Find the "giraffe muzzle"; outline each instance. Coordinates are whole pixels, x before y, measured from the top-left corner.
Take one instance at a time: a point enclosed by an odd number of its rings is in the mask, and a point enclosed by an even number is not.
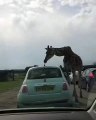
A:
[[[45,61],[44,59],[44,63],[47,63],[46,59]]]

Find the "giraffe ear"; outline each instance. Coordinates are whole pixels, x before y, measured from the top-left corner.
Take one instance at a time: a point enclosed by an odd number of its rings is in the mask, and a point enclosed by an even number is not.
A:
[[[49,45],[47,47],[49,50]]]
[[[45,47],[46,50],[50,49],[49,48],[49,44],[46,49]]]

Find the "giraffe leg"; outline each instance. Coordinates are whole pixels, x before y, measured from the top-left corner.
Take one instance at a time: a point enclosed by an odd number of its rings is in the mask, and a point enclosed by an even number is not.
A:
[[[75,72],[73,72],[73,85],[74,83],[73,95],[75,98],[75,102],[79,102],[78,99],[76,88],[76,79]]]
[[[71,84],[71,80],[69,76],[69,72],[67,70],[66,72],[66,78],[69,85]]]
[[[80,90],[80,98],[83,98],[82,91],[82,82],[81,75],[81,71],[79,71],[79,78]]]

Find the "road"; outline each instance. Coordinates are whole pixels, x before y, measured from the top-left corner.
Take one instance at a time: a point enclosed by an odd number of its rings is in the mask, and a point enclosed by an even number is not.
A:
[[[5,109],[16,108],[17,102],[17,96],[19,89],[20,88],[15,88],[15,89],[7,91],[8,92],[0,93],[0,109]]]
[[[16,108],[17,104],[17,96],[19,89],[20,88],[15,88],[17,89],[10,90],[6,92],[2,93],[0,93],[0,109],[5,109]],[[86,105],[90,105],[92,102],[95,97],[96,99],[96,90],[93,94],[92,92],[90,93],[86,92],[88,91],[83,90],[83,96],[82,100],[79,96],[79,90],[77,85],[76,87],[79,99],[80,105],[82,107],[86,107]],[[59,104],[58,102],[57,108],[59,106],[63,107],[61,106],[66,106],[67,108],[67,104],[65,103],[60,104],[62,103]],[[70,88],[73,92],[73,85],[70,85]],[[74,102],[74,98],[73,96],[73,100]]]

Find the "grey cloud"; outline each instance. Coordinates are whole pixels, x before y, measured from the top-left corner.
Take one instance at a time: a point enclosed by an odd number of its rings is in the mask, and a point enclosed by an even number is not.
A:
[[[21,9],[15,1],[14,5],[9,8],[14,11],[8,12],[9,17],[5,15],[3,19],[4,19],[4,23],[0,29],[1,34],[0,35],[0,39],[2,39],[2,43],[0,40],[0,57],[1,55],[0,62],[1,60],[0,68],[22,68],[28,66],[26,65],[31,65],[36,64],[43,65],[43,61],[45,56],[45,52],[46,52],[45,48],[48,44],[53,46],[54,47],[61,47],[69,45],[71,46],[74,52],[81,56],[84,62],[84,64],[93,62],[92,63],[96,60],[95,53],[96,55],[95,49],[96,41],[95,43],[96,33],[96,25],[94,13],[91,12],[87,13],[78,11],[78,13],[74,16],[67,16],[63,14],[60,14],[60,11],[55,11],[52,13],[45,10],[45,7],[43,10],[43,5],[44,7],[49,6],[45,5],[48,3],[44,3],[44,5],[41,4],[42,7],[32,8],[28,7],[31,1],[29,3],[23,2],[18,4],[21,4]],[[48,63],[50,65],[57,65],[62,64],[62,61],[63,57],[56,57],[55,55],[55,57],[51,59]],[[54,5],[54,2],[51,3]],[[53,7],[52,4],[51,7]],[[95,10],[95,5],[94,8]],[[40,12],[38,11],[41,10]]]

